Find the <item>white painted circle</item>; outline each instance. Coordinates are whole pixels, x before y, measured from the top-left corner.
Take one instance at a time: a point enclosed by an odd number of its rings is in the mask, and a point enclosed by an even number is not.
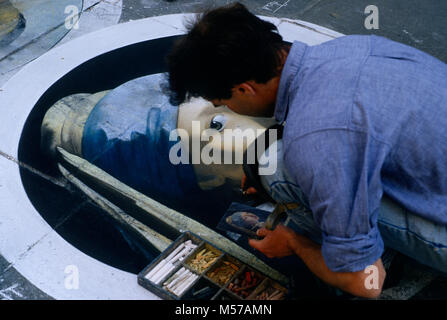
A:
[[[13,266],[20,273],[33,284],[47,294],[57,299],[159,299],[155,295],[138,285],[136,275],[111,267],[83,253],[68,243],[51,228],[31,204],[23,187],[18,166],[12,161],[0,156],[0,248],[0,252]],[[190,14],[176,14],[138,20],[113,26],[82,36],[51,50],[26,66],[5,84],[0,93],[0,105],[2,109],[0,132],[0,150],[17,158],[19,141],[27,117],[41,96],[58,80],[76,67],[97,56],[125,46],[153,39],[184,34],[183,21]],[[329,40],[342,35],[331,30],[302,21],[261,17],[274,23],[286,41],[300,40],[311,45]],[[65,285],[65,268],[70,265],[78,266],[79,273],[79,289],[67,289]]]

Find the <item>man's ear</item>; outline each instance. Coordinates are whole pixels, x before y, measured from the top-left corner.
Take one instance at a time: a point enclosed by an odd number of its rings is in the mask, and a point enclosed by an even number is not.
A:
[[[255,95],[256,93],[254,86],[253,86],[248,82],[244,82],[244,83],[237,85],[234,88],[234,92],[239,95]]]

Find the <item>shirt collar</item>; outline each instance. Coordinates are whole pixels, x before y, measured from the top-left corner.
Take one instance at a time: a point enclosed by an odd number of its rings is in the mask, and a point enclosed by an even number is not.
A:
[[[306,50],[307,46],[305,43],[299,41],[295,41],[292,45],[282,71],[279,84],[274,115],[276,120],[280,123],[283,123],[285,120],[287,115],[289,104],[289,93],[290,86],[292,82],[295,78],[300,66]]]

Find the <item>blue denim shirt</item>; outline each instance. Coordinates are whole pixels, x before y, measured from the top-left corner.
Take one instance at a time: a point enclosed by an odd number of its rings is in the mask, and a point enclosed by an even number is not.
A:
[[[384,193],[408,210],[415,214],[435,222],[447,224],[447,65],[424,53],[408,46],[375,36],[346,36],[315,46],[309,46],[300,42],[294,42],[281,75],[275,112],[276,119],[285,125],[283,138],[285,166],[308,199],[316,223],[322,231],[322,253],[328,267],[334,271],[358,271],[375,262],[383,253],[383,242],[377,227],[378,208]]]

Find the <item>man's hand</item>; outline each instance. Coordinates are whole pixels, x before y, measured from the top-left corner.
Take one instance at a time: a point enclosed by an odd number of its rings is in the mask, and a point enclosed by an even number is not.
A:
[[[321,246],[306,237],[296,233],[291,229],[280,224],[272,231],[263,228],[258,230],[257,235],[264,238],[260,240],[249,239],[249,244],[254,248],[260,251],[270,258],[288,256],[294,254],[298,255],[312,272],[323,281],[342,290],[357,296],[368,298],[377,298],[381,292],[386,273],[380,258],[373,265],[378,272],[377,285],[376,289],[365,285],[368,280],[370,273],[363,270],[355,272],[333,272],[327,266],[321,252]]]
[[[291,229],[280,224],[272,231],[268,230],[269,229],[262,228],[257,231],[257,235],[264,238],[260,240],[249,239],[249,245],[258,250],[264,254],[269,258],[278,257],[283,257],[295,254],[294,249],[290,245],[291,241],[293,241],[293,237],[295,236],[295,232]]]
[[[257,192],[257,190],[253,187],[249,187],[246,189],[247,178],[245,174],[242,178],[241,184],[241,188],[243,192],[244,195],[256,194]]]

